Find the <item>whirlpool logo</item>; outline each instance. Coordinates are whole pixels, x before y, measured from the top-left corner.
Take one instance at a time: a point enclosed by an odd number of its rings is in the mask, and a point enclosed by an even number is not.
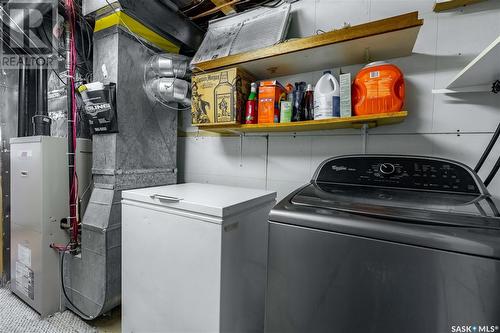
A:
[[[333,166],[331,167],[333,171],[346,171],[348,168],[344,166],[331,165]]]
[[[467,332],[476,333],[482,332],[487,333],[500,332],[500,327],[497,325],[466,325],[464,326],[452,326],[451,328],[451,332],[454,333],[459,333],[457,332],[463,333]]]

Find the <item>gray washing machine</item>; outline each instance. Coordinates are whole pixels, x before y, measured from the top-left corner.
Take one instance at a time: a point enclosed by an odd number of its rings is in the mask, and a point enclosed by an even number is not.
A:
[[[480,332],[499,332],[500,320],[500,217],[494,201],[475,172],[463,164],[445,159],[407,156],[358,155],[332,158],[322,163],[316,172],[311,183],[295,191],[280,202],[270,213],[268,279],[266,302],[266,332],[415,333]]]

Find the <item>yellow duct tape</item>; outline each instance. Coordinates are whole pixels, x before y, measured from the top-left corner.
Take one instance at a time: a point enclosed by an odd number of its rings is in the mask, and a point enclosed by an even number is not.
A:
[[[180,47],[170,41],[147,27],[138,21],[121,11],[117,11],[109,15],[96,20],[94,32],[106,29],[113,26],[119,25],[124,26],[126,30],[130,29],[135,34],[141,37],[164,51],[171,53],[179,53]]]

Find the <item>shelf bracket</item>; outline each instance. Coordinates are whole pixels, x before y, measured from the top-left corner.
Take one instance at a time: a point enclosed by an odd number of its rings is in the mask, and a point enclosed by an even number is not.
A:
[[[366,154],[367,148],[368,130],[369,126],[367,123],[363,123],[361,128],[362,142],[362,154]]]
[[[240,167],[243,167],[243,146],[244,136],[244,132],[240,132],[239,134],[240,140]]]
[[[480,85],[476,86],[462,87],[455,88],[433,89],[432,92],[434,94],[448,94],[463,93],[484,92],[492,92],[492,86],[490,85]]]
[[[369,48],[365,48],[365,52],[364,57],[365,63],[370,63],[371,61],[370,49]]]

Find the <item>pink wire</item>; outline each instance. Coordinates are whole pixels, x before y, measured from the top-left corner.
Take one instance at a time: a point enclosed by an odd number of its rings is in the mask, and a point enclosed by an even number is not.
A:
[[[75,93],[75,82],[77,55],[75,41],[75,17],[76,19],[74,4],[73,0],[66,0],[66,9],[68,16],[70,35],[70,39],[69,48],[70,56],[69,73],[71,89],[71,94],[70,98],[72,99],[71,107],[71,111],[73,122],[72,133],[67,134],[73,136],[71,137],[74,149],[76,152],[77,122],[77,107]],[[78,237],[79,223],[77,211],[78,193],[78,180],[76,172],[76,158],[74,158],[74,163],[72,179],[72,186],[70,190],[70,224],[72,229],[71,232],[71,240],[73,244],[78,244]]]

